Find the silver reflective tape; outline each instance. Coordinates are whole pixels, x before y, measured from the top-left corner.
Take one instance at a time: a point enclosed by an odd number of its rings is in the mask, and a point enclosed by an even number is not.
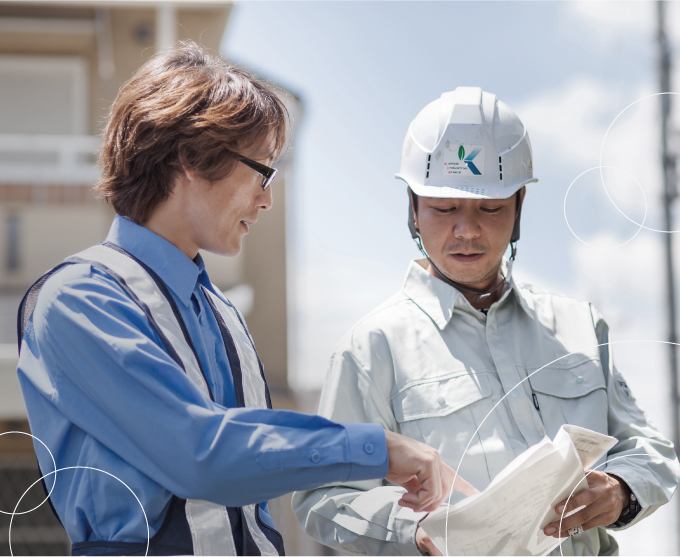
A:
[[[260,551],[261,555],[266,556],[277,556],[278,552],[262,531],[257,521],[256,514],[258,505],[247,505],[242,508],[250,532]]]
[[[241,323],[234,308],[226,304],[222,299],[203,287],[204,294],[212,300],[233,338],[241,365],[244,397],[246,407],[261,408],[267,408],[264,380],[261,373],[257,356],[248,334]]]
[[[101,263],[122,277],[141,302],[148,307],[154,320],[179,356],[183,364],[188,377],[201,391],[205,396],[210,397],[209,390],[193,352],[187,343],[170,305],[158,288],[155,282],[143,268],[135,261],[129,257],[113,249],[103,245],[96,245],[79,253],[76,257]]]
[[[192,537],[194,555],[236,556],[237,552],[234,543],[230,522],[226,507],[206,501],[187,499],[186,504],[186,514]]]
[[[258,358],[249,336],[238,316],[234,308],[225,303],[222,299],[203,287],[204,294],[210,298],[232,336],[238,355],[241,366],[244,399],[246,407],[267,408],[265,384],[260,368]],[[250,504],[242,508],[249,530],[262,555],[269,556],[279,555],[277,550],[264,534],[257,521],[258,505]]]
[[[107,246],[97,245],[75,255],[82,259],[101,263],[123,278],[128,286],[143,304],[147,306],[154,320],[179,356],[190,380],[210,399],[210,392],[191,347],[187,343],[170,304],[159,290],[153,278],[133,259]],[[185,511],[191,533],[195,555],[237,555],[230,522],[225,506],[205,501],[186,499]]]

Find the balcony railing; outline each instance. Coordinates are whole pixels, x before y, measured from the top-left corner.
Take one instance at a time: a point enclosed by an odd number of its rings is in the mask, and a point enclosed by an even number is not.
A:
[[[63,135],[13,134],[0,134],[0,183],[31,184],[90,185],[99,177],[99,171],[96,165],[96,157],[100,142],[99,138],[94,136]]]

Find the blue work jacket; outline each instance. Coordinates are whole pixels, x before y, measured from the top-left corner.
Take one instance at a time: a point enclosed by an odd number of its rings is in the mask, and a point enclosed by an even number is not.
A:
[[[92,541],[145,542],[147,538],[146,516],[152,538],[162,524],[173,497],[207,500],[231,507],[260,503],[262,521],[273,527],[266,500],[294,490],[307,489],[335,481],[355,481],[385,477],[388,463],[384,429],[378,424],[335,423],[320,417],[280,410],[237,408],[233,379],[219,327],[200,286],[215,292],[199,254],[193,261],[171,243],[143,227],[117,215],[107,238],[147,265],[165,282],[187,327],[214,401],[202,394],[171,357],[143,311],[113,278],[89,264],[68,265],[46,280],[24,334],[18,370],[32,432],[51,452],[55,461],[39,441],[34,443],[43,474],[72,466],[83,466],[47,477],[52,502],[73,544]],[[272,460],[272,451],[281,455]]]

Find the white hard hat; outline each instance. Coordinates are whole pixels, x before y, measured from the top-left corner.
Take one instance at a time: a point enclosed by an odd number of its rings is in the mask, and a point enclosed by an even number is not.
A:
[[[405,181],[416,195],[428,197],[451,198],[508,198],[526,184],[538,181],[533,174],[532,149],[525,126],[513,111],[495,96],[477,87],[457,87],[454,91],[445,93],[425,107],[410,124],[403,146],[400,171],[395,177]]]

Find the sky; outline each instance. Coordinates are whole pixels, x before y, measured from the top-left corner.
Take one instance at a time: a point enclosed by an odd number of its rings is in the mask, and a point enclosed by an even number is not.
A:
[[[670,433],[666,357],[665,332],[663,237],[661,218],[658,125],[659,97],[643,98],[658,91],[654,2],[296,2],[241,2],[234,8],[222,46],[223,53],[299,96],[305,108],[294,139],[295,167],[287,197],[290,336],[290,382],[297,389],[319,389],[335,344],[361,317],[400,289],[409,261],[419,256],[406,227],[407,205],[405,185],[395,177],[408,124],[425,105],[459,85],[483,87],[513,108],[527,126],[533,147],[537,184],[528,185],[515,272],[519,278],[556,292],[593,302],[608,320],[614,341],[637,341],[616,345],[616,361],[639,401],[662,432]],[[677,521],[669,504],[631,531],[617,534],[623,554],[678,554]],[[671,4],[667,20],[676,59],[680,56],[680,5]]]

